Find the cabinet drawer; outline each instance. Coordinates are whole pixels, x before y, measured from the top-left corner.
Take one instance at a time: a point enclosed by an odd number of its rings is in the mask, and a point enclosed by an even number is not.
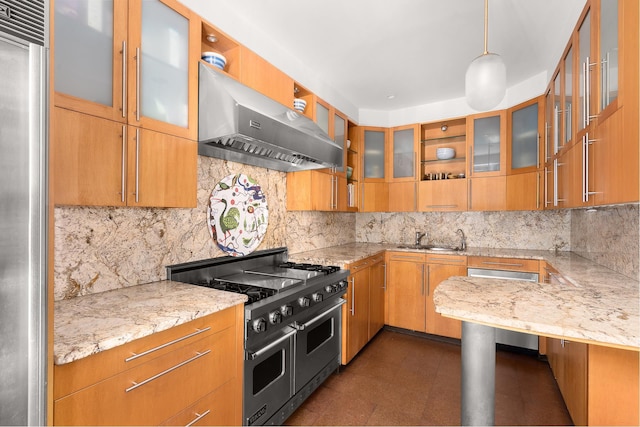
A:
[[[237,356],[228,350],[235,348],[235,328],[229,328],[192,343],[65,397],[54,401],[54,425],[146,425],[157,424],[167,419],[206,395],[210,391],[232,379],[237,371],[235,365]]]
[[[347,267],[350,271],[350,274],[354,274],[358,271],[368,267],[383,259],[384,259],[384,255],[380,254],[363,259],[347,265]]]
[[[151,335],[94,355],[67,364],[54,366],[54,399],[57,399],[110,377],[120,372],[133,368],[214,333],[229,328],[235,324],[235,308],[230,308]]]
[[[425,258],[426,258],[425,254],[421,253],[403,252],[388,252],[388,261],[402,261],[421,262],[425,262]]]
[[[463,266],[467,266],[467,257],[462,255],[433,254],[426,254],[426,262],[432,264],[447,264]]]
[[[539,260],[493,257],[486,257],[470,256],[468,259],[468,266],[488,269],[499,270],[518,271],[539,273]]]
[[[241,405],[242,397],[238,381],[232,380],[227,383],[178,414],[170,418],[161,424],[169,426],[176,425],[184,426],[191,425],[211,426],[216,425],[226,426],[235,425],[240,425],[241,421],[238,415],[242,410],[236,406]]]

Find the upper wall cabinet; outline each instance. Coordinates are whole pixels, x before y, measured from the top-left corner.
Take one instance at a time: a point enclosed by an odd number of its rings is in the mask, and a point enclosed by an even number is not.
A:
[[[197,17],[175,0],[150,0],[108,1],[100,2],[57,2],[55,6],[54,47],[55,105],[61,107],[177,136],[197,139],[197,59],[199,55],[199,27],[191,24]]]
[[[469,151],[469,177],[478,176],[500,176],[506,174],[506,110],[501,110],[503,111],[483,113],[470,116],[467,119],[467,134],[470,142]]]
[[[540,167],[541,159],[541,146],[540,142],[541,134],[544,130],[544,118],[542,113],[544,105],[544,97],[539,97],[511,108],[507,112],[507,134],[509,140],[507,146],[507,174],[522,173],[537,171]]]
[[[417,124],[391,128],[391,140],[388,164],[390,167],[388,174],[390,182],[416,181],[418,172],[418,153],[420,142],[420,125]]]
[[[386,153],[386,143],[388,132],[386,128],[365,127],[363,130],[364,134],[363,139],[363,178],[365,182],[385,182],[386,177],[385,174],[387,162]]]

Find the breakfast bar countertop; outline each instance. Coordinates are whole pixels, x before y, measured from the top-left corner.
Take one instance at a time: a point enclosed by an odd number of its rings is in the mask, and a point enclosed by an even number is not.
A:
[[[571,252],[558,252],[537,250],[479,248],[471,247],[464,251],[438,252],[457,255],[531,259],[545,261],[555,268],[562,277],[561,282],[535,284],[510,280],[458,277],[447,279],[440,284],[434,294],[437,311],[446,316],[501,328],[531,333],[538,335],[570,339],[640,351],[640,303],[639,282]],[[299,262],[310,262],[345,266],[384,251],[398,251],[432,253],[431,251],[399,248],[397,244],[354,243],[292,254],[289,257]]]
[[[59,366],[164,330],[245,302],[248,296],[167,280],[132,286],[54,302],[54,363]]]

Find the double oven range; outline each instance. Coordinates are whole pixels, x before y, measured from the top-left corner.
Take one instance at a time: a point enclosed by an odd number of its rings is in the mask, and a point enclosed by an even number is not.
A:
[[[224,257],[167,266],[167,279],[197,285],[246,294],[249,299],[245,305],[243,419],[244,425],[281,425],[320,384],[339,367],[341,347],[341,307],[346,301],[341,297],[346,293],[348,271],[337,267],[288,262],[288,252],[286,247],[255,252],[245,257]]]

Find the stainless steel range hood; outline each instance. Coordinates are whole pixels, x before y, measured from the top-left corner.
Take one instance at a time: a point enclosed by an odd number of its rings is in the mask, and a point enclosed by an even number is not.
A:
[[[343,147],[336,143],[313,121],[200,62],[199,75],[199,154],[286,172],[342,166]]]

